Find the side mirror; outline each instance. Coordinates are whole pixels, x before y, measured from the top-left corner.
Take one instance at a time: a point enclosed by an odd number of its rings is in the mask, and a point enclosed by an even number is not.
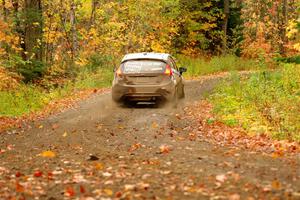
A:
[[[182,73],[187,72],[187,68],[183,67],[180,67],[179,70],[180,74],[184,74]]]

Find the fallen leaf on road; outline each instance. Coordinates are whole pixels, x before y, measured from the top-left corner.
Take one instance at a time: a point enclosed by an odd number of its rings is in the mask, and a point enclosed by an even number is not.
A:
[[[65,131],[63,135],[61,136],[66,137],[67,137],[68,133],[66,132]]]
[[[80,185],[80,193],[84,194],[86,192],[84,186]]]
[[[166,145],[161,145],[159,148],[161,154],[165,154],[170,152],[170,147]]]
[[[52,172],[48,172],[47,176],[48,174],[48,180],[53,180],[53,173]]]
[[[43,157],[52,158],[56,156],[56,154],[52,151],[45,151],[41,153],[42,158]]]
[[[134,190],[135,189],[135,185],[126,184],[124,187],[126,192],[127,191]]]
[[[54,130],[60,127],[59,126],[58,124],[53,124],[52,126],[52,130]]]
[[[152,123],[152,128],[154,129],[158,128],[158,124],[155,122]]]
[[[125,129],[125,127],[121,125],[120,126],[119,124],[118,129],[122,129],[120,130]]]
[[[144,174],[142,177],[143,180],[147,179],[152,176],[149,174]]]
[[[100,159],[97,157],[97,156],[90,154],[87,160],[90,161],[95,161]]]
[[[105,182],[104,181],[104,185],[113,185],[114,183],[114,181],[113,180],[109,180]]]
[[[194,133],[189,133],[189,140],[191,141],[195,141],[197,139],[197,135]]]
[[[150,184],[142,182],[138,184],[138,188],[142,190],[148,190],[148,189],[150,186]]]
[[[172,173],[172,171],[161,171],[159,172],[163,175],[168,175]]]
[[[143,146],[139,143],[135,143],[137,144],[134,144],[130,147],[129,152],[135,151],[136,150],[142,147]]]
[[[96,162],[95,167],[97,170],[102,170],[104,167],[102,163],[97,163]]]
[[[272,157],[275,158],[279,158],[284,156],[284,152],[280,150],[277,151],[273,153],[272,152]]]
[[[23,175],[19,172],[16,172],[15,176],[18,177],[22,176]]]
[[[65,194],[64,192],[65,196],[70,197],[71,197],[75,196],[75,192],[73,188],[70,186],[68,186],[65,190]]]
[[[281,184],[278,180],[274,180],[272,183],[272,188],[275,190],[280,190],[281,188]]]
[[[222,174],[221,175],[217,175],[216,178],[216,180],[222,183],[226,181],[227,178],[226,175]]]
[[[16,187],[16,191],[19,193],[21,193],[25,191],[25,189],[23,185],[22,185],[18,182],[16,182],[15,187]]]
[[[118,191],[115,195],[116,198],[120,198],[122,196],[122,192]]]
[[[239,174],[235,173],[232,173],[231,175],[235,182],[238,182],[240,179],[241,178]]]
[[[42,172],[38,170],[39,171],[34,172],[34,177],[40,177],[44,174]]]
[[[113,195],[113,191],[110,189],[105,189],[103,190],[106,195],[111,196]]]
[[[239,194],[232,194],[234,195],[230,195],[228,199],[231,200],[240,200],[241,198]]]
[[[105,177],[111,177],[112,175],[112,174],[108,172],[104,172],[103,175]]]

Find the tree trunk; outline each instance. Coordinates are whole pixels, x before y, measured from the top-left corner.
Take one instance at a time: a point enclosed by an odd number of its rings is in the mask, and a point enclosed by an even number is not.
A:
[[[281,41],[279,45],[279,48],[280,54],[284,55],[285,53],[285,46],[287,42],[286,32],[287,22],[288,24],[287,13],[288,6],[287,4],[287,0],[283,0],[282,3],[282,16],[280,22],[281,20],[280,26],[280,30],[279,32]]]
[[[230,14],[230,0],[224,0],[224,20],[222,30],[223,28],[223,47],[222,45],[223,54],[226,54],[227,50],[227,36],[228,22]]]
[[[25,42],[26,59],[31,60],[42,61],[42,26],[43,28],[42,11],[41,0],[25,0]]]
[[[8,10],[6,7],[6,1],[4,0],[2,0],[3,12],[3,19],[6,23],[7,22]]]
[[[20,39],[19,43],[23,51],[22,51],[20,56],[25,60],[26,60],[26,55],[24,54],[26,46],[25,48],[25,45],[24,40],[25,34],[24,29],[21,28],[21,21],[19,17],[19,0],[12,0],[13,11],[13,15],[15,23],[14,30],[15,28],[15,31],[18,35]]]
[[[76,56],[77,52],[77,39],[76,22],[76,6],[74,0],[72,0],[70,12],[70,22],[72,38],[72,45],[71,50],[72,48],[72,62],[73,62]]]
[[[92,0],[92,8],[90,20],[90,28],[93,24],[94,26],[96,15],[96,11],[98,4],[98,0]]]

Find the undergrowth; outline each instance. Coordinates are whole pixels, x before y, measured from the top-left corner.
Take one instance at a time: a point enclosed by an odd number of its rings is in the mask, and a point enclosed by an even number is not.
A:
[[[245,59],[232,55],[220,56],[216,56],[209,59],[199,58],[191,58],[180,55],[178,57],[179,66],[183,66],[187,68],[188,69],[186,73],[185,72],[184,77],[189,78],[195,78],[204,75],[206,75],[219,72],[236,71],[249,70],[253,70],[257,69],[257,63],[253,60]]]
[[[45,107],[50,101],[57,100],[61,99],[70,95],[77,90],[90,89],[96,89],[100,88],[109,87],[112,81],[112,69],[99,69],[95,71],[82,71],[75,80],[69,81],[63,85],[58,87],[51,87],[46,89],[39,86],[35,84],[20,84],[18,88],[12,90],[8,90],[0,91],[0,117],[6,116],[10,117],[19,116],[33,112],[38,111]]]
[[[299,108],[300,104],[300,65],[292,64],[285,64],[275,71],[268,71],[264,70],[253,74],[248,77],[238,75],[237,73],[233,73],[230,78],[230,79],[223,82],[216,89],[214,93],[210,98],[211,101],[214,105],[214,110],[222,121],[230,125],[240,124],[252,134],[267,134],[277,139],[285,139],[297,141],[300,141],[300,112]]]

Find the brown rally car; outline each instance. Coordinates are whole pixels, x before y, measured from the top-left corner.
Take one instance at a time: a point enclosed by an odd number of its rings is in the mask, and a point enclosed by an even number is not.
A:
[[[184,83],[182,73],[187,71],[185,67],[178,68],[172,56],[168,54],[156,53],[135,53],[125,55],[121,63],[120,67],[115,69],[115,73],[112,88],[112,97],[114,101],[119,102],[129,101],[140,102],[155,102],[159,100],[164,100],[177,102],[177,98],[184,98]]]

